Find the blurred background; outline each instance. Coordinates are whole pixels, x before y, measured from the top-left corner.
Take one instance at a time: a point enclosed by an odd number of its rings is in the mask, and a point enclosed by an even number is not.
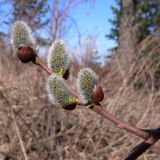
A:
[[[82,67],[90,67],[98,74],[100,83],[105,93],[105,98],[101,104],[105,109],[126,121],[142,128],[155,128],[160,127],[160,53],[160,0],[154,0],[80,0],[0,0],[0,129],[0,160],[21,160],[25,159],[32,160],[122,160],[141,140],[141,139],[117,128],[112,124],[87,108],[80,107],[72,111],[67,111],[50,103],[46,91],[46,79],[48,75],[38,67],[32,64],[22,64],[13,52],[10,42],[10,37],[12,26],[16,20],[22,20],[28,23],[32,30],[37,42],[38,51],[38,55],[46,62],[49,47],[55,40],[64,39],[66,43],[71,62],[71,73],[68,82],[76,89],[76,78],[79,71]],[[160,145],[159,142],[139,158],[139,160],[160,160]],[[23,151],[22,142],[24,146],[25,151]]]

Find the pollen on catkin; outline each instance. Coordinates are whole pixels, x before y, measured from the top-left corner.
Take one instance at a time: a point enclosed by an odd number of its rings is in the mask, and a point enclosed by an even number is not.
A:
[[[84,68],[83,70],[82,68],[78,74],[77,82],[77,86],[82,102],[86,104],[92,103],[92,97],[94,90],[95,85],[96,87],[97,81],[98,79],[96,73],[95,75],[94,71],[89,68]]]
[[[32,47],[34,50],[35,48],[35,41],[31,33],[31,29],[29,27],[25,22],[21,21],[17,21],[13,26],[12,32],[11,35],[11,41],[12,47],[15,53],[17,51],[18,47],[22,45]]]
[[[63,77],[63,76],[69,68],[69,59],[66,49],[65,44],[63,40],[58,40],[60,41],[54,41],[49,50],[48,59],[48,66],[52,71],[58,75]]]
[[[58,75],[52,75],[48,77],[47,84],[47,89],[49,96],[50,100],[55,104],[55,103],[63,107],[66,106],[67,106],[71,104],[77,104],[77,99],[75,95],[71,92],[64,82],[62,78],[57,76]]]

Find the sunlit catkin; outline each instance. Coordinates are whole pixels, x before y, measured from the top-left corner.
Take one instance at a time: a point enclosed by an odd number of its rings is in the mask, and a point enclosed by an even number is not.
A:
[[[16,52],[19,46],[28,46],[34,49],[35,49],[35,41],[31,33],[31,29],[29,27],[25,22],[21,21],[17,21],[13,26],[11,36],[11,41],[12,47],[14,51],[15,52]]]
[[[69,109],[73,107],[73,104],[76,108],[77,100],[76,95],[75,97],[73,93],[72,93],[68,87],[64,82],[62,78],[55,75],[50,75],[52,76],[48,77],[47,84],[47,89],[50,99],[54,105],[55,103],[65,108],[65,109]]]
[[[83,103],[88,104],[92,103],[92,97],[94,93],[94,89],[97,84],[97,75],[89,68],[83,68],[85,69],[81,69],[78,75],[77,83],[77,87],[82,101]]]
[[[49,50],[48,59],[48,67],[56,74],[66,79],[68,78],[69,72],[69,60],[65,45],[64,41],[62,40],[58,40],[60,41],[55,41],[51,46]]]

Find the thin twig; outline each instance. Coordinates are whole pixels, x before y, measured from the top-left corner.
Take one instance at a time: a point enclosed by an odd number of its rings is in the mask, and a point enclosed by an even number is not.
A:
[[[17,122],[16,121],[16,120],[13,110],[10,112],[12,112],[12,116],[15,128],[19,141],[23,155],[24,155],[25,160],[29,160],[28,159],[25,149],[22,139],[20,133]]]
[[[18,116],[20,118],[29,130],[36,138],[38,138],[35,132],[31,129],[29,125],[22,117],[11,105],[10,101],[8,100],[6,95],[3,93],[2,95],[5,101],[13,112],[15,117],[15,115]]]
[[[50,75],[52,74],[52,71],[43,63],[41,59],[37,56],[36,59],[37,60],[33,63],[39,66],[44,70]]]

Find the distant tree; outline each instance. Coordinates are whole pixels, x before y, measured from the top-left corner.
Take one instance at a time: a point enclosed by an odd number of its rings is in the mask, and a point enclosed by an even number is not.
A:
[[[28,1],[22,0],[10,0],[12,4],[13,8],[13,21],[20,20],[26,21],[32,28],[33,29],[37,29],[41,28],[49,22],[49,20],[46,16],[48,11],[49,11],[49,6],[47,2],[47,0],[26,0]]]
[[[158,0],[114,0],[117,2],[117,6],[116,7],[112,6],[112,11],[114,15],[114,18],[109,20],[109,21],[112,25],[112,27],[110,33],[105,36],[108,38],[114,40],[118,43],[120,38],[120,28],[122,27],[131,25],[132,29],[135,25],[137,28],[139,33],[138,34],[138,41],[140,41],[155,30],[160,28],[160,1]],[[121,21],[123,20],[125,16],[126,18],[126,20]],[[129,25],[129,21],[131,22]],[[132,22],[132,26],[131,24]]]
[[[71,14],[71,11],[81,4],[84,3],[94,3],[94,0],[25,0],[9,0],[12,2],[13,10],[13,21],[18,20],[23,20],[28,23],[31,27],[33,31],[35,31],[38,33],[36,37],[42,42],[43,40],[43,43],[48,45],[49,44],[57,39],[60,39],[68,36],[68,34],[71,28],[73,29],[73,27],[78,34],[79,37],[80,32],[77,25],[76,20],[74,20]],[[37,29],[41,29],[44,30],[39,32],[38,32]],[[43,37],[45,38],[42,38],[42,33],[43,31]]]
[[[116,7],[112,6],[111,7],[114,17],[113,19],[109,19],[109,21],[112,25],[112,27],[109,34],[106,35],[107,38],[114,40],[117,42],[118,42],[119,38],[119,31],[120,25],[120,21],[122,6],[121,0],[115,0],[117,5]]]
[[[141,34],[140,36],[140,40],[144,39],[145,37],[156,30],[158,30],[160,27],[160,1],[158,0],[137,0],[136,11],[136,21],[139,25],[139,30]]]
[[[112,27],[111,32],[105,37],[109,37],[108,38],[116,41],[118,45],[116,52],[117,53],[118,53],[121,69],[123,75],[126,74],[130,64],[131,64],[132,56],[135,52],[135,47],[136,49],[137,44],[150,34],[160,27],[160,4],[159,0],[116,0],[118,6],[116,7],[112,7],[112,10],[114,15],[114,19],[109,21],[112,23]]]
[[[77,44],[81,49],[81,32],[77,23],[76,19],[74,19],[72,12],[77,7],[81,5],[82,4],[90,4],[90,5],[94,4],[95,0],[0,0],[0,8],[1,18],[0,22],[1,26],[0,31],[0,36],[3,36],[5,39],[5,43],[9,42],[8,38],[10,37],[10,28],[14,22],[18,20],[22,20],[26,22],[31,28],[36,39],[36,40],[41,48],[41,52],[46,53],[46,46],[50,45],[52,42],[58,39],[65,39],[67,42],[73,35],[78,38],[77,39]]]
[[[84,66],[88,67],[88,66],[92,68],[98,73],[99,70],[100,72],[100,64],[102,64],[102,62],[100,61],[102,61],[98,50],[96,46],[96,37],[92,35],[88,35],[86,39],[83,44],[83,51],[82,49],[83,54],[81,58],[81,62],[82,66]]]
[[[70,32],[70,30],[74,28],[74,29],[80,39],[80,32],[76,21],[72,16],[72,10],[73,10],[81,4],[84,3],[93,4],[94,2],[94,0],[50,0],[50,17],[51,15],[50,22],[50,28],[51,32],[50,37],[51,35],[51,40],[53,41],[60,38],[67,36],[69,36]],[[79,41],[81,40],[77,40]],[[79,43],[81,42],[77,42]]]

